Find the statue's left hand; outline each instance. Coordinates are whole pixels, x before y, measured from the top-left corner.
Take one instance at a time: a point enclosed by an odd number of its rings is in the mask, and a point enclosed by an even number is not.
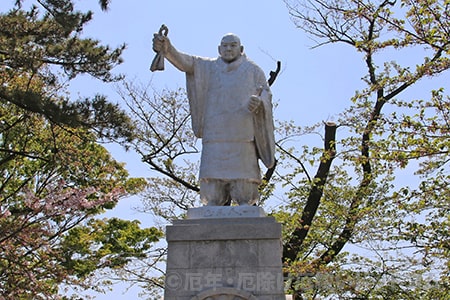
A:
[[[250,112],[255,113],[257,113],[259,109],[259,108],[262,104],[262,100],[260,96],[254,95],[252,95],[248,104],[248,108]]]

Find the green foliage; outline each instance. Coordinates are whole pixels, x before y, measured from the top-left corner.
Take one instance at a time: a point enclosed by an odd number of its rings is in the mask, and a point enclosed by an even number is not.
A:
[[[120,78],[111,73],[112,68],[121,62],[120,55],[124,48],[111,49],[95,40],[81,38],[82,27],[93,17],[91,13],[75,12],[71,1],[58,1],[48,0],[36,2],[41,6],[32,6],[29,11],[22,10],[20,1],[8,12],[0,15],[0,299],[47,299],[58,298],[60,285],[85,288],[97,287],[86,284],[86,280],[92,280],[98,274],[102,275],[124,269],[135,259],[143,259],[149,256],[151,245],[161,237],[161,233],[157,228],[140,229],[137,222],[114,219],[108,220],[95,220],[94,216],[115,206],[120,198],[142,191],[146,181],[141,178],[130,178],[122,163],[115,161],[104,147],[98,143],[98,139],[129,141],[133,139],[133,127],[128,117],[117,105],[109,103],[105,97],[98,95],[90,99],[72,101],[62,83],[80,74],[88,74],[107,82]],[[100,1],[106,7],[108,1]]]
[[[39,10],[37,6],[32,6],[29,11],[22,10],[19,6],[0,16],[0,98],[2,102],[8,102],[26,110],[44,115],[53,122],[78,127],[84,127],[96,130],[100,137],[106,138],[123,139],[130,141],[133,137],[133,127],[125,113],[117,106],[106,101],[105,97],[98,95],[92,99],[70,101],[64,96],[61,83],[74,78],[80,74],[87,74],[106,82],[119,80],[121,76],[111,74],[111,70],[123,61],[120,56],[125,47],[124,45],[116,49],[101,45],[97,40],[81,38],[81,31],[83,27],[92,17],[92,12],[83,13],[75,11],[71,1],[40,1],[44,11]]]
[[[18,108],[11,104],[0,105],[0,175],[0,243],[2,250],[0,257],[1,281],[0,294],[7,299],[20,299],[32,294],[35,299],[45,298],[58,292],[58,283],[75,284],[82,284],[82,279],[101,268],[110,268],[110,266],[92,263],[106,255],[94,249],[90,253],[76,252],[77,247],[70,251],[64,246],[65,240],[70,238],[71,231],[94,215],[115,206],[119,198],[142,190],[146,180],[135,178],[129,178],[123,164],[113,160],[109,153],[95,141],[95,135],[83,129],[61,127],[48,121],[41,116]],[[133,252],[125,247],[116,247],[109,250],[111,254],[123,255],[122,264],[118,264],[119,258],[115,258],[115,265],[120,267],[127,263],[133,256],[141,258],[148,250],[148,246],[160,233],[155,229],[138,230],[136,222],[115,220],[109,225],[110,230],[116,225],[126,231],[121,237],[129,247],[136,247]],[[77,264],[84,266],[90,264],[91,268],[85,267],[83,274],[76,265],[67,263],[67,258],[73,255],[78,257]],[[78,243],[80,247],[84,247],[85,240],[73,240]],[[104,244],[112,243],[105,238]],[[112,253],[126,250],[126,253]],[[97,237],[97,245],[102,241]]]
[[[67,270],[71,270],[71,274],[81,278],[89,275],[102,268],[119,269],[123,267],[133,259],[144,259],[155,241],[156,243],[163,235],[162,231],[154,228],[139,229],[139,221],[127,221],[114,218],[107,220],[91,219],[87,225],[76,227],[70,230],[68,234],[61,243],[62,251],[65,255],[65,259],[62,263]]]
[[[298,127],[292,122],[279,122],[277,131],[278,161],[276,173],[262,195],[268,203],[272,194],[281,199],[272,213],[284,226],[283,238],[285,251],[295,249],[294,254],[284,257],[285,271],[290,278],[288,285],[297,299],[447,299],[449,287],[449,195],[449,98],[439,86],[430,93],[429,99],[409,99],[404,92],[425,79],[432,79],[450,68],[449,1],[364,1],[356,0],[286,1],[291,15],[297,26],[318,42],[317,46],[343,42],[362,55],[366,74],[361,74],[365,86],[348,100],[349,106],[337,116],[337,135],[330,137],[321,133],[322,123],[307,127]],[[169,220],[183,215],[186,210],[196,204],[198,187],[196,183],[198,152],[189,124],[189,113],[184,91],[149,93],[147,89],[126,83],[121,95],[134,115],[136,127],[135,149],[158,176],[151,178],[144,199],[144,209]],[[304,145],[306,137],[311,135],[319,138],[307,140],[310,144]],[[321,174],[323,164],[330,164],[329,168]],[[412,58],[404,63],[403,57]],[[304,222],[312,218],[311,225]]]
[[[295,130],[291,125],[281,144],[284,153],[281,165],[290,168],[278,179],[288,190],[289,203],[275,216],[285,224],[287,247],[295,247],[299,250],[293,259],[286,260],[286,270],[292,277],[291,288],[296,297],[313,298],[317,297],[403,299],[444,299],[448,297],[449,251],[449,186],[449,99],[443,88],[438,87],[430,93],[429,99],[402,99],[403,92],[419,83],[420,79],[431,78],[448,70],[450,66],[449,1],[353,1],[286,1],[296,24],[317,41],[317,45],[343,43],[364,54],[364,62],[367,72],[363,79],[367,87],[356,92],[348,107],[338,118],[339,135],[336,141],[337,155],[330,170],[313,223],[305,238],[298,238],[293,234],[303,227],[301,215],[307,211],[309,198],[317,183],[308,174],[304,162],[318,165],[324,156],[314,149],[297,147],[289,142],[299,135],[308,135],[309,129]],[[406,65],[401,58],[415,52]],[[354,256],[344,253],[346,249],[352,250]]]

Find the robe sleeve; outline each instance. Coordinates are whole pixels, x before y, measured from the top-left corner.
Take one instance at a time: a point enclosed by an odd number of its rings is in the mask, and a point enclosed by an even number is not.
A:
[[[212,60],[195,56],[193,56],[194,60],[194,71],[191,73],[186,73],[186,84],[190,110],[192,127],[195,136],[202,139],[203,133],[203,123],[206,99],[206,88],[204,88],[208,86],[208,80],[209,70]]]
[[[275,146],[274,129],[272,107],[272,95],[269,88],[266,83],[265,86],[261,94],[261,98],[263,102],[263,105],[253,117],[254,128],[255,134],[255,141],[259,157],[266,167],[269,168],[273,167],[275,163]]]

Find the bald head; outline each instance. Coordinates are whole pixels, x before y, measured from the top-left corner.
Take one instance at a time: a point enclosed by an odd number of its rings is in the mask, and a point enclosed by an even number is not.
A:
[[[226,42],[233,41],[239,43],[240,46],[241,44],[240,38],[235,34],[233,33],[228,33],[226,34],[222,37],[221,43]]]
[[[236,35],[231,33],[227,33],[229,34],[224,35],[218,48],[219,53],[221,57],[225,62],[230,63],[236,60],[242,55],[243,51],[243,47],[241,44],[240,38]]]

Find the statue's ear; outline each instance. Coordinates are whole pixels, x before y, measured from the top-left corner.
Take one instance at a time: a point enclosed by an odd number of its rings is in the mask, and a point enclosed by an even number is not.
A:
[[[245,52],[244,51],[244,46],[241,45],[240,50],[241,53]]]

